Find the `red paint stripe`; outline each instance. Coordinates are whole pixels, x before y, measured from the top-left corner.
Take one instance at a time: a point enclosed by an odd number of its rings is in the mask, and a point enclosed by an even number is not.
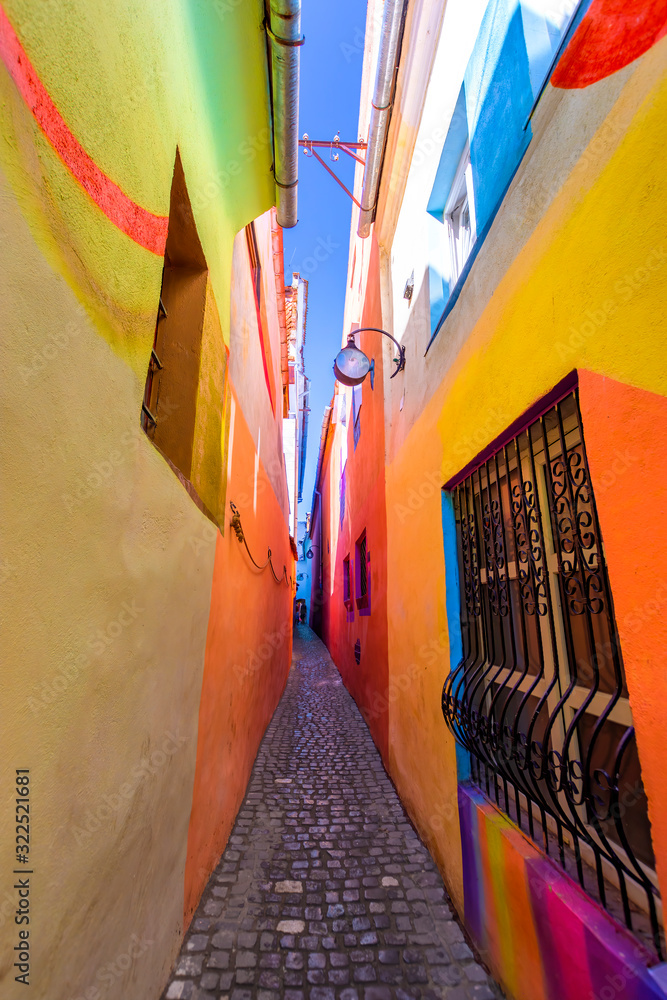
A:
[[[607,77],[634,61],[647,51],[667,33],[667,0],[594,0],[574,34],[551,79],[552,86],[564,89],[578,89],[586,87]]]
[[[167,236],[168,218],[151,213],[134,202],[96,165],[71,132],[39,78],[8,19],[4,10],[0,4],[0,55],[21,95],[30,109],[42,132],[71,173],[110,221],[139,245],[158,255],[163,255]]]

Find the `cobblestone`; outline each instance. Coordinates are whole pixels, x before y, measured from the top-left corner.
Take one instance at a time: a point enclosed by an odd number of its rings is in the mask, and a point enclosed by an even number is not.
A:
[[[465,942],[435,864],[408,821],[367,728],[321,641],[305,626],[296,627],[293,663],[285,692],[263,740],[228,846],[204,893],[161,1000],[498,1000],[503,996]]]

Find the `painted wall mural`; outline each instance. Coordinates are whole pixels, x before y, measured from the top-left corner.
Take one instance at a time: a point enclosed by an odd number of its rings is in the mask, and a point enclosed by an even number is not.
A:
[[[4,10],[0,4],[0,55],[12,78],[43,133],[69,170],[100,209],[119,229],[140,245],[158,255],[163,254],[167,236],[168,218],[151,213],[134,202],[105,174],[86,152],[70,130],[35,71]]]
[[[552,861],[542,854],[473,787],[460,786],[459,797],[466,924],[489,964],[501,972],[501,982],[511,997],[529,997],[533,1000],[615,1000],[661,1000],[666,994],[648,967],[655,958],[581,891]]]
[[[514,1000],[609,1000],[665,997],[667,982],[650,933],[629,934],[621,906],[612,917],[472,783],[469,757],[446,728],[441,709],[442,682],[461,659],[462,637],[454,513],[443,486],[477,464],[486,449],[573,372],[578,375],[581,415],[625,670],[629,725],[634,727],[655,863],[648,878],[654,889],[665,886],[667,859],[664,771],[663,652],[667,639],[661,566],[667,563],[664,481],[667,317],[667,184],[663,167],[667,116],[666,3],[587,3],[547,87],[542,88],[553,54],[542,31],[554,8],[548,3],[448,2],[427,88],[415,65],[423,65],[429,4],[406,33],[374,231],[383,234],[379,262],[369,262],[374,249],[357,238],[354,210],[346,318],[357,319],[380,285],[382,307],[376,318],[408,351],[405,372],[384,387],[384,435],[373,443],[385,455],[386,585],[387,687],[375,703],[386,727],[388,767],[406,807],[441,868],[453,900],[492,970]],[[322,519],[325,578],[324,633],[332,649],[347,635],[340,611],[344,549],[337,547],[336,456],[341,430],[335,429],[325,452],[320,482],[333,507]],[[467,198],[471,216],[480,205],[483,241],[452,282],[450,241],[430,239]],[[360,708],[377,670],[362,661],[341,671]],[[354,493],[364,480],[350,452],[346,470],[346,520],[362,508]],[[372,86],[373,48],[366,47],[365,73]],[[411,272],[415,283],[409,302],[403,296]],[[548,27],[553,42],[567,20]],[[465,27],[477,15],[476,33]]]
[[[280,417],[274,415],[264,379],[250,261],[236,249],[236,235],[254,218],[262,267],[262,320],[271,384],[281,387],[279,314],[273,256],[270,121],[265,38],[254,4],[235,5],[222,19],[214,5],[182,0],[159,7],[133,0],[110,4],[80,0],[3,0],[0,13],[0,290],[3,314],[0,460],[7,485],[0,497],[3,532],[2,602],[3,736],[16,767],[29,767],[36,801],[33,906],[37,915],[30,989],[35,1000],[88,996],[103,986],[107,1000],[142,1000],[159,995],[206,880],[227,841],[262,734],[284,685],[291,656],[291,588],[255,571],[229,525],[229,499],[238,504],[249,543],[292,571]],[[167,286],[175,314],[184,307],[189,346],[187,394],[167,393],[167,361],[157,417],[175,433],[150,436],[140,422],[156,329],[164,318],[159,296]],[[12,916],[0,899],[0,995],[13,999],[25,988],[13,982]],[[106,972],[134,937],[150,943],[129,969],[103,982]],[[196,275],[182,273],[178,236],[194,233]],[[278,637],[268,656],[251,659],[268,631]],[[174,358],[187,341],[176,325],[170,329]],[[6,856],[16,832],[3,822],[0,843]],[[163,258],[168,227],[175,251]],[[181,197],[172,200],[176,173]]]
[[[556,68],[551,78],[552,85],[564,89],[577,89],[589,86],[602,80],[636,60],[667,34],[667,2],[663,0],[593,0],[583,17]]]

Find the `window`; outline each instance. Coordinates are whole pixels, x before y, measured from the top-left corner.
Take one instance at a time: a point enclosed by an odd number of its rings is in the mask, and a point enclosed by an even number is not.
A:
[[[207,266],[194,220],[180,158],[177,152],[171,190],[169,224],[153,342],[148,367],[140,418],[142,428],[154,444],[177,471],[187,480],[191,478],[204,313],[206,305]]]
[[[535,98],[539,95],[548,77],[553,58],[570,26],[571,20],[581,5],[578,0],[563,0],[558,4],[554,4],[552,0],[522,0],[520,6],[523,31],[528,59],[531,87]]]
[[[257,303],[261,303],[261,267],[254,223],[252,221],[246,228],[246,237],[249,255],[252,280],[253,287]]]
[[[518,3],[490,0],[477,9],[482,15],[444,142],[427,207],[430,217],[445,226],[427,224],[428,268],[431,335],[435,338],[462,292],[464,275],[469,271],[503,201],[532,136],[531,116],[554,68],[553,64],[571,29],[589,5],[581,0],[522,0]],[[528,217],[519,221],[526,226]]]
[[[475,241],[476,235],[472,170],[467,142],[456,172],[450,194],[445,207],[444,218],[447,227],[450,262],[450,285],[455,284],[461,273]]]
[[[365,530],[355,545],[356,553],[356,591],[357,595],[356,602],[357,608],[362,609],[368,608],[369,602],[369,581],[368,566],[369,558],[367,548],[367,541],[366,532]]]
[[[353,424],[353,432],[354,448],[356,449],[360,436],[360,415],[362,400],[362,385],[357,385],[353,387],[352,394]]]
[[[348,555],[343,562],[343,594],[344,602],[348,610],[351,609],[352,603],[351,580],[350,569],[350,558]]]
[[[343,468],[340,479],[340,501],[339,505],[340,523],[342,529],[345,514],[346,496],[346,464]]]
[[[574,392],[546,411],[457,484],[452,492],[459,558],[463,658],[444,683],[442,707],[449,728],[470,753],[472,778],[546,852],[553,855],[582,884],[661,955],[661,940],[650,828],[605,558],[587,460],[577,396]]]
[[[273,384],[272,359],[270,345],[267,335],[266,305],[262,293],[262,272],[256,231],[254,222],[251,222],[245,229],[248,250],[251,279],[255,303],[259,337],[264,375],[272,409],[275,416],[275,393]]]

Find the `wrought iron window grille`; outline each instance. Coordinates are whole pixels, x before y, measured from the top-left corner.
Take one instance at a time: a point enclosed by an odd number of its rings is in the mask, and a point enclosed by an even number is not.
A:
[[[163,365],[156,350],[160,333],[160,321],[167,318],[167,311],[164,305],[161,292],[159,298],[159,302],[154,333],[154,339],[150,357],[141,410],[141,425],[146,434],[152,434],[157,426],[157,418],[151,409],[152,405],[156,411],[159,398],[159,386],[157,394],[153,392],[156,372],[162,371]]]
[[[351,576],[350,561],[349,556],[343,560],[343,595],[344,603],[348,610],[352,607]]]
[[[365,534],[360,541],[358,547],[359,570],[360,580],[359,597],[367,597],[367,563],[366,540]]]
[[[663,959],[664,953],[662,918],[645,796],[594,495],[586,455],[576,390],[528,425],[452,489],[460,573],[462,660],[446,679],[442,697],[443,715],[456,740],[470,753],[472,779],[545,852],[555,857],[569,873]]]

